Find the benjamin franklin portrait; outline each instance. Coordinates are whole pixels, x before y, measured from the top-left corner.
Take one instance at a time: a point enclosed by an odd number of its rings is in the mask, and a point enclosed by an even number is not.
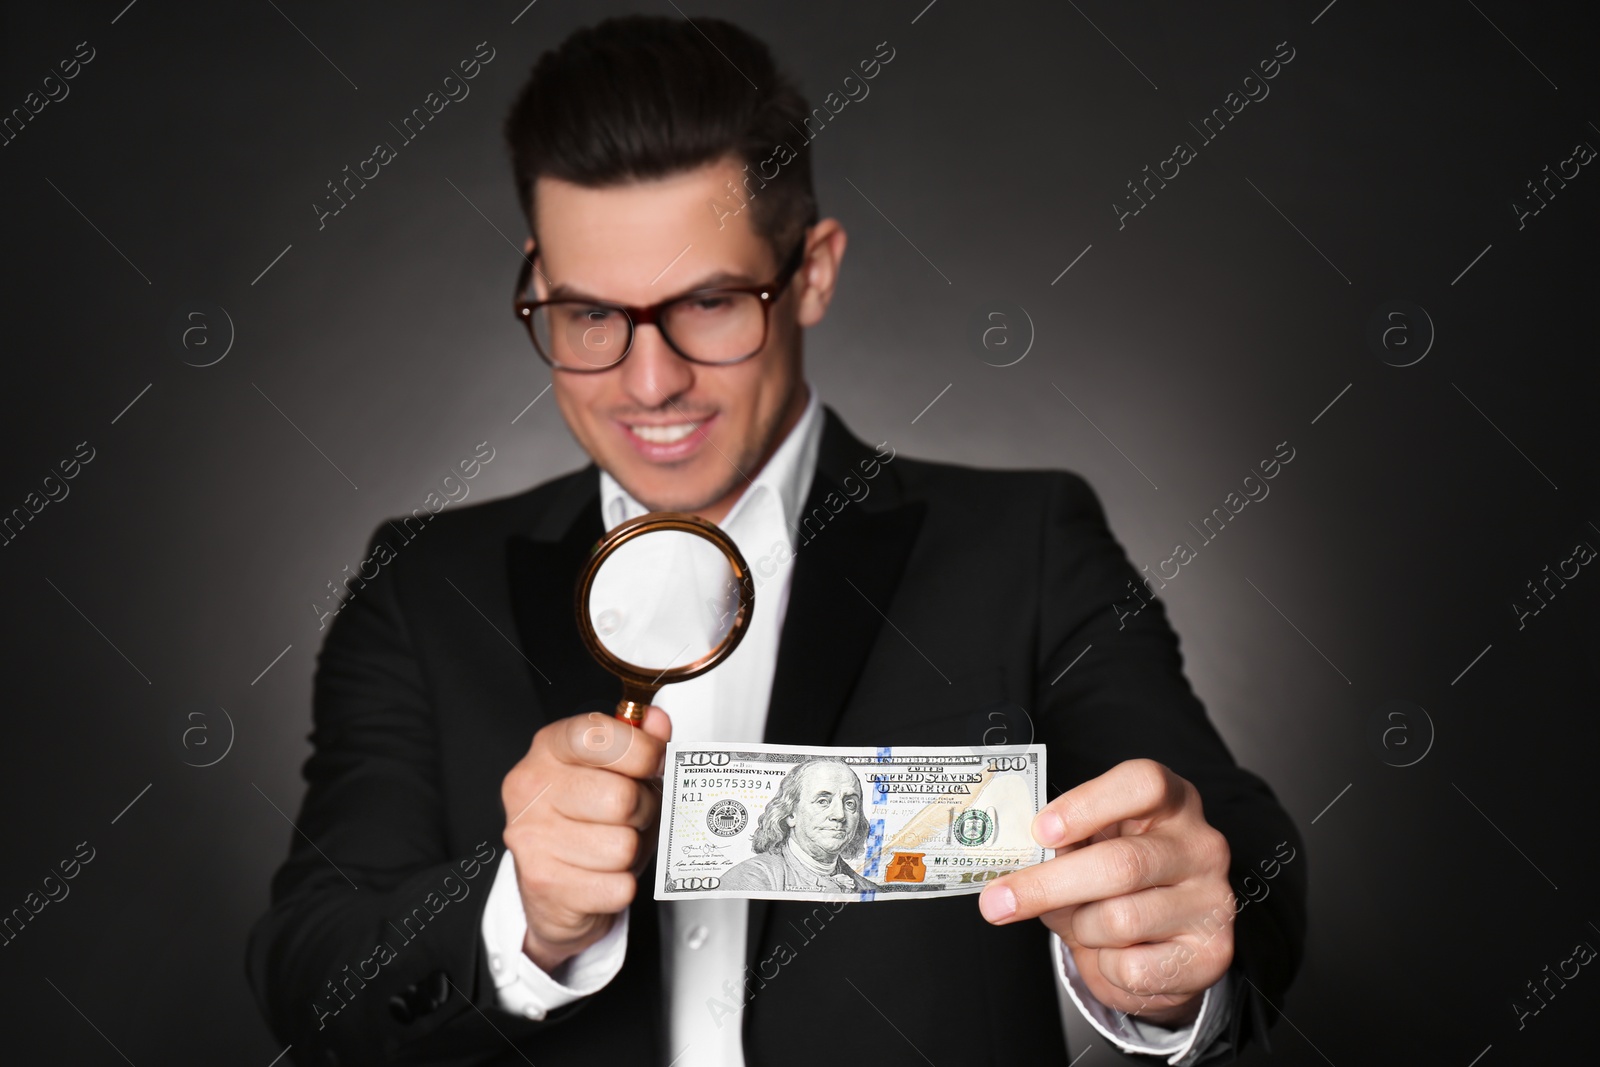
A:
[[[763,809],[752,837],[753,856],[733,866],[721,879],[721,889],[819,893],[855,893],[879,888],[846,863],[846,858],[860,855],[869,831],[863,811],[861,782],[855,771],[840,759],[812,758],[797,764],[782,780],[777,796]]]

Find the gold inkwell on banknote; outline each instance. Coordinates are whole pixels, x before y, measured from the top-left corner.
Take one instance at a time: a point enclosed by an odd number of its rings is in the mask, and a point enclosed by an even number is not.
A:
[[[653,512],[619,524],[597,543],[580,575],[575,594],[579,634],[591,655],[624,685],[615,716],[638,727],[659,688],[704,674],[728,657],[742,640],[754,612],[754,587],[749,568],[732,539],[716,525],[689,513]]]

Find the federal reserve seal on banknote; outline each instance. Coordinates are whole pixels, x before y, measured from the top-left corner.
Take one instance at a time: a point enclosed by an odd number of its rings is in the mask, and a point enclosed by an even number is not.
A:
[[[720,837],[733,837],[744,829],[748,821],[747,810],[737,799],[725,798],[711,805],[707,817],[707,824],[712,833]]]
[[[654,894],[658,900],[691,897],[878,900],[978,892],[989,880],[1054,856],[1031,838],[1031,823],[1046,801],[1045,746],[831,748],[703,743],[668,744]]]

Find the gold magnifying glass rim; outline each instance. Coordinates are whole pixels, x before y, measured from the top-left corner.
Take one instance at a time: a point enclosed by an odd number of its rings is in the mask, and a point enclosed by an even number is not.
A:
[[[754,607],[754,585],[749,567],[733,540],[716,524],[689,513],[664,511],[647,513],[619,524],[594,546],[581,574],[575,593],[575,607],[581,639],[589,652],[604,667],[627,683],[653,690],[660,687],[699,676],[719,664],[737,648],[749,626]],[[604,647],[594,629],[588,606],[589,597],[596,574],[607,559],[624,545],[642,535],[659,531],[680,531],[700,536],[711,542],[723,553],[733,570],[739,604],[728,634],[711,651],[688,664],[651,674],[617,657]]]

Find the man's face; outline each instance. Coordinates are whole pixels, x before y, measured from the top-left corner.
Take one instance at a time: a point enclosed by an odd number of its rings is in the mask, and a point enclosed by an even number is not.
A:
[[[816,860],[832,863],[860,818],[861,794],[859,779],[849,767],[834,763],[816,763],[803,770],[797,807],[789,819],[793,837],[797,844]]]
[[[690,363],[673,352],[655,326],[636,327],[631,349],[623,363],[598,373],[553,372],[553,392],[565,420],[581,447],[635,498],[651,509],[695,512],[716,521],[724,515],[803,412],[807,398],[801,370],[800,325],[821,315],[806,314],[808,273],[804,266],[771,309],[766,342],[760,353],[741,363],[719,367]],[[713,284],[766,284],[774,279],[780,266],[771,245],[752,228],[753,207],[718,218],[740,204],[724,185],[730,180],[742,191],[743,172],[730,159],[658,180],[594,189],[541,177],[535,191],[540,296],[575,296],[642,306]]]

